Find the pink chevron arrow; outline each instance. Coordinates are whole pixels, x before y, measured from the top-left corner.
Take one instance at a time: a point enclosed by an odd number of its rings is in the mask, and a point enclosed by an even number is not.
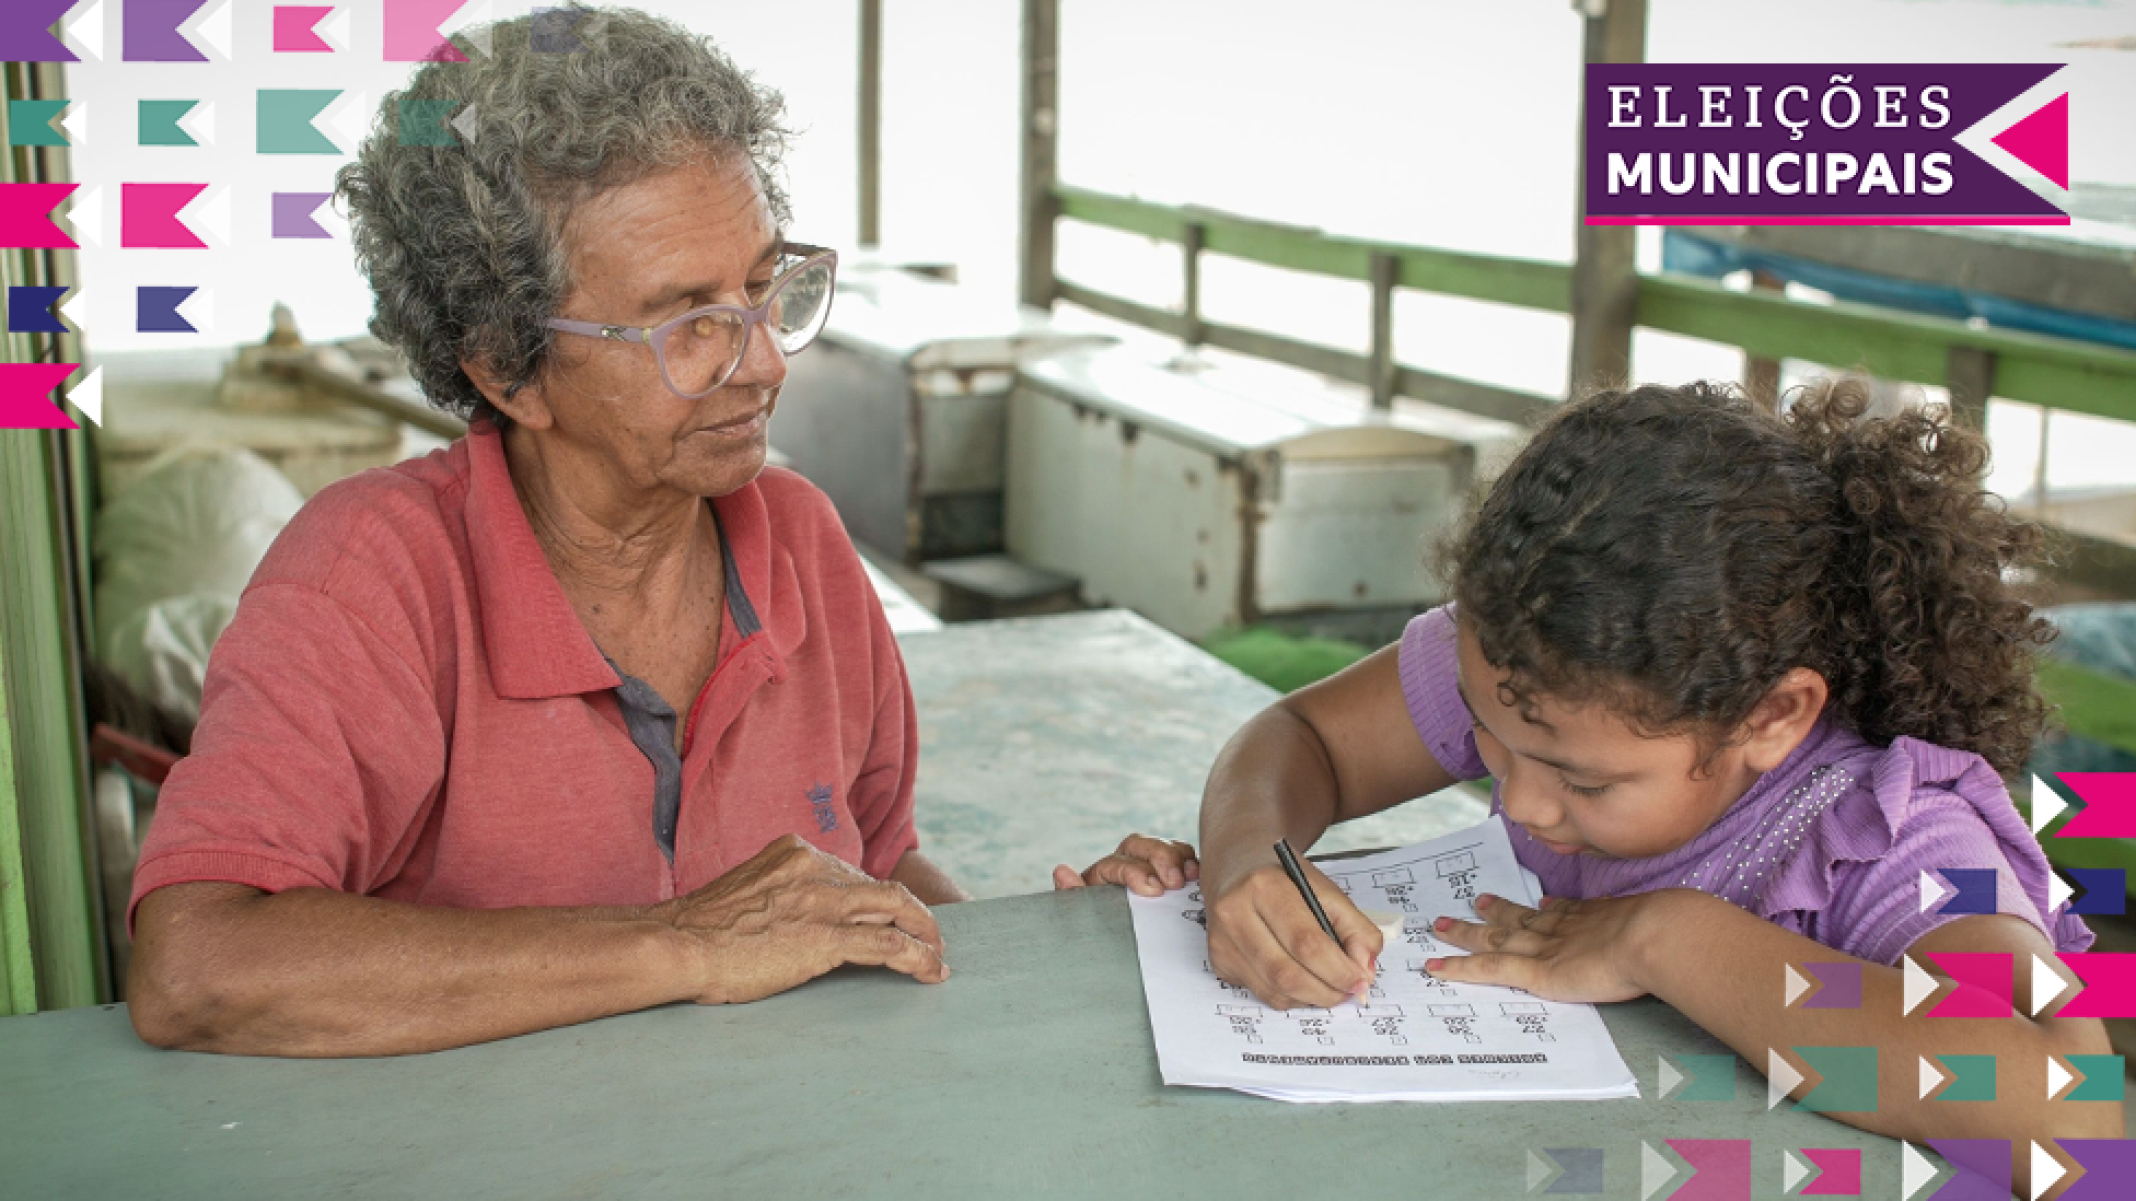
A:
[[[1801,1196],[1837,1196],[1858,1197],[1862,1195],[1862,1150],[1858,1148],[1803,1148],[1800,1153],[1819,1169],[1819,1175],[1802,1190]]]
[[[1932,952],[1927,955],[1958,985],[1927,1016],[1934,1018],[2007,1018],[2013,1014],[2014,956],[2010,953],[1974,953]]]
[[[206,244],[178,218],[178,212],[209,186],[203,183],[122,183],[121,188],[121,246],[127,248],[206,248]]]
[[[2065,93],[1995,136],[1993,142],[2064,189],[2069,188],[2069,159],[2068,140],[2069,96]]]
[[[0,364],[0,429],[78,429],[77,425],[51,397],[51,393],[79,364]]]
[[[272,47],[273,53],[331,53],[335,48],[323,39],[314,27],[334,10],[334,5],[319,6],[278,6],[273,9]]]
[[[2136,953],[2060,953],[2059,957],[2082,981],[2081,987],[2060,1012],[2059,1016],[2071,1018],[2081,1017],[2112,1018],[2136,1017]]]
[[[1751,1163],[1752,1141],[1748,1139],[1666,1139],[1667,1143],[1693,1168],[1694,1176],[1671,1195],[1670,1201],[1749,1201],[1751,1194]]]
[[[439,26],[463,6],[466,0],[385,0],[384,23],[384,60],[391,62],[435,61],[457,63],[470,61],[439,30]]]
[[[0,248],[76,248],[76,244],[56,223],[49,214],[79,186],[73,183],[0,183]]]
[[[2060,772],[2057,777],[2077,794],[2083,805],[2054,835],[2059,838],[2121,838],[2136,837],[2136,772]]]

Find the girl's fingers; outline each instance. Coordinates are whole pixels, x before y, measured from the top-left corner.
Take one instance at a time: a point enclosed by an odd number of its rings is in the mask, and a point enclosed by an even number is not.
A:
[[[1055,891],[1075,889],[1085,887],[1086,883],[1082,876],[1071,867],[1062,863],[1054,869],[1052,878]]]
[[[1167,888],[1183,887],[1189,880],[1185,867],[1194,856],[1193,848],[1185,843],[1136,834],[1124,839],[1116,853],[1120,856],[1145,862],[1159,877]]]
[[[1534,919],[1540,916],[1538,911],[1501,897],[1486,893],[1476,897],[1477,913],[1493,926],[1511,926],[1521,928],[1532,928]]]
[[[1432,928],[1435,937],[1454,946],[1473,953],[1501,953],[1523,956],[1534,956],[1543,948],[1544,935],[1517,926],[1473,923],[1442,917],[1435,922]]]
[[[1343,1002],[1369,981],[1369,974],[1351,957],[1350,952],[1327,936],[1304,903],[1293,894],[1289,905],[1297,911],[1276,916],[1273,921],[1263,914],[1264,929],[1275,946],[1276,957],[1268,980],[1276,990],[1323,1009]]]
[[[1532,992],[1540,969],[1539,960],[1524,955],[1483,952],[1460,957],[1450,957],[1426,960],[1425,973],[1437,979],[1514,987]]]
[[[1095,875],[1095,882],[1119,884],[1140,895],[1152,897],[1161,895],[1166,889],[1156,870],[1144,860],[1117,853],[1100,860],[1086,875],[1086,880]]]

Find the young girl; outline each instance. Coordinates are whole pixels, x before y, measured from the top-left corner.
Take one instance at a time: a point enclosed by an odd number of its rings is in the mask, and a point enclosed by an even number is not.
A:
[[[1438,918],[1435,936],[1475,954],[1429,962],[1445,978],[1515,986],[1546,998],[1603,1002],[1653,995],[1681,1010],[1762,1070],[1773,1047],[1876,1047],[1876,1111],[1834,1116],[1891,1136],[2008,1139],[2022,1180],[2032,1139],[2121,1136],[2121,1105],[2048,1101],[2048,1056],[2109,1052],[2099,1021],[2030,1016],[2031,961],[2091,944],[2081,919],[2049,909],[2049,868],[1998,777],[2020,768],[2046,713],[2032,682],[2033,656],[2052,629],[2013,594],[2006,571],[2036,547],[2037,530],[2010,518],[1983,486],[1987,444],[1929,411],[1871,420],[1866,386],[1846,380],[1813,388],[1779,418],[1712,384],[1606,392],[1554,414],[1499,480],[1449,555],[1454,603],[1412,620],[1399,643],[1270,707],[1237,734],[1215,764],[1204,795],[1199,863],[1188,846],[1136,837],[1083,876],[1061,869],[1058,886],[1111,880],[1146,892],[1201,879],[1213,968],[1279,1008],[1333,1005],[1368,988],[1381,937],[1334,885],[1308,868],[1344,948],[1329,942],[1274,859],[1275,841],[1308,847],[1329,827],[1463,781],[1490,777],[1519,859],[1545,882],[1540,909],[1480,896],[1478,923]],[[1902,954],[1937,975],[1937,952],[2006,953],[2015,971],[2016,1014],[1977,1020],[1902,1015]],[[1783,965],[1852,960],[1863,965],[1860,1009],[1787,1008]],[[1956,1053],[1996,1057],[1994,1102],[1922,1100],[1917,1060]],[[1919,905],[1921,873],[1992,868],[1997,912],[1962,917]]]

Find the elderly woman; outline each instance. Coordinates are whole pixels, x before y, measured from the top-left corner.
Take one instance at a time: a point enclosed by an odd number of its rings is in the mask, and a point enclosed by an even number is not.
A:
[[[610,12],[573,53],[543,52],[526,18],[497,25],[490,57],[421,67],[339,180],[378,304],[372,330],[404,352],[431,401],[471,419],[469,434],[446,450],[326,488],[294,519],[259,569],[210,665],[193,753],[172,772],[136,873],[131,1011],[139,1034],[158,1046],[283,1055],[391,1054],[465,1044],[674,1001],[743,1002],[787,989],[842,964],[880,965],[932,984],[950,976],[930,904],[964,897],[916,848],[914,708],[898,651],[860,563],[828,499],[793,473],[765,469],[766,433],[790,356],[818,335],[829,309],[836,256],[789,239],[777,176],[783,104],[702,39],[640,13]],[[402,136],[401,114],[442,109],[475,117],[458,146]],[[1139,861],[1129,847],[1090,871],[1115,880]]]

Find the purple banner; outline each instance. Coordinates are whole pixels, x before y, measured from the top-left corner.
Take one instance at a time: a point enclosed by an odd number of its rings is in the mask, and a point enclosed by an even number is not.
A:
[[[2067,224],[2067,214],[1954,139],[2062,67],[2058,64],[1589,64],[1585,80],[1585,220],[1591,224]],[[2067,103],[2057,100],[1999,132],[1996,143],[2050,177],[2066,171]]]

